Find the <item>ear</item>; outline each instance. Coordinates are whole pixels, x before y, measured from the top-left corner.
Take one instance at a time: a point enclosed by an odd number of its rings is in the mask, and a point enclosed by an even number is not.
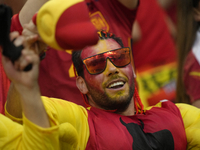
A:
[[[194,17],[195,21],[200,22],[200,1],[198,7],[199,8],[195,8],[193,9],[194,11]]]
[[[81,93],[86,94],[88,93],[88,89],[86,85],[85,81],[81,76],[77,76],[76,80],[76,84]]]

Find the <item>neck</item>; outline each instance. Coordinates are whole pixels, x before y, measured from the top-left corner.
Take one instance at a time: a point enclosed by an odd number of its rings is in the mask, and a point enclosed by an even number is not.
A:
[[[132,99],[129,105],[125,111],[121,112],[115,112],[118,114],[125,116],[131,116],[135,114],[134,100]]]
[[[131,100],[129,105],[128,106],[126,110],[119,112],[121,111],[116,111],[116,112],[113,110],[115,113],[125,116],[131,116],[135,114],[135,110],[133,97],[132,100]],[[90,106],[100,109],[103,109],[97,105],[93,100],[90,95],[88,95],[89,103]]]
[[[125,111],[119,112],[121,111],[116,111],[115,113],[125,116],[131,116],[135,114],[134,100],[132,99],[129,105]],[[101,108],[92,101],[90,99],[89,104],[93,107],[95,107],[99,109],[103,109]]]

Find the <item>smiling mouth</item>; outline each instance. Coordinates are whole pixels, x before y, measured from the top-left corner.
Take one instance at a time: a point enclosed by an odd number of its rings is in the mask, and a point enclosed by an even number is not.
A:
[[[115,89],[120,88],[124,86],[125,82],[121,81],[117,81],[119,82],[114,82],[110,84],[109,84],[108,88],[111,89]]]

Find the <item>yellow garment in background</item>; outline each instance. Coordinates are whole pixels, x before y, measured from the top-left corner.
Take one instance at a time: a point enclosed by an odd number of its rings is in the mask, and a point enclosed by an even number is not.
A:
[[[177,67],[176,62],[170,62],[172,63],[168,63],[157,66],[147,65],[143,68],[141,68],[137,69],[137,75],[136,79],[138,84],[138,87],[139,95],[145,108],[149,106],[151,106],[155,105],[161,100],[166,99],[171,101],[175,101],[176,87]]]

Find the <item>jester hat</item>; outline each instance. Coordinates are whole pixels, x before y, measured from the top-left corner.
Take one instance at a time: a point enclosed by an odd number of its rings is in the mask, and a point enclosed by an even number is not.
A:
[[[62,0],[51,0],[44,4],[40,9],[37,14],[35,21],[39,33],[41,37],[44,41],[45,43],[54,48],[60,50],[68,49],[79,50],[89,45],[93,45],[97,44],[99,37],[98,39],[97,31],[95,27],[91,22],[89,16],[89,12],[86,3],[82,0],[68,0],[70,1]]]

